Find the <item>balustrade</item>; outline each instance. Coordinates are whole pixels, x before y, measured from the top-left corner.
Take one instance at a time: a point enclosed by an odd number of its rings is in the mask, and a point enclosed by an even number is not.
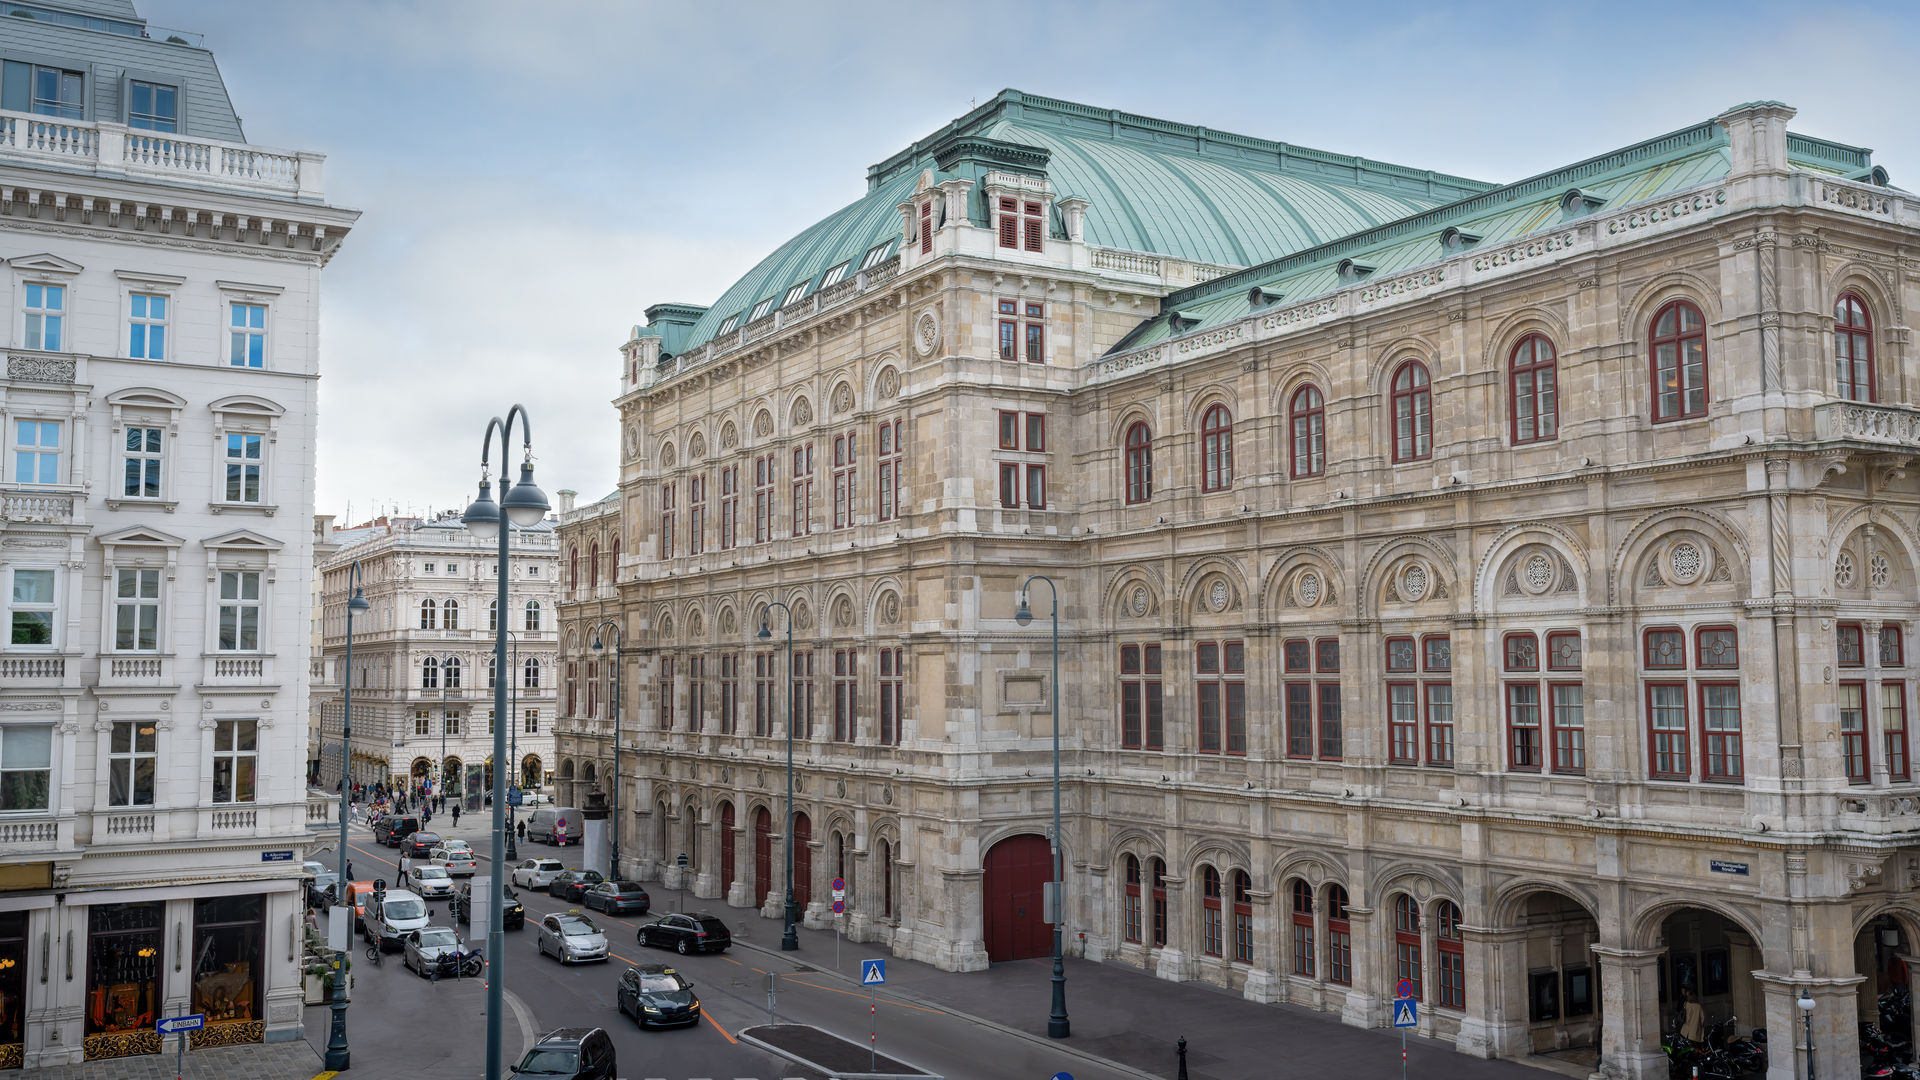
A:
[[[49,160],[70,166],[89,165],[99,172],[201,182],[253,190],[318,198],[321,156],[183,135],[129,129],[125,125],[53,119],[19,112],[0,112],[0,152]]]

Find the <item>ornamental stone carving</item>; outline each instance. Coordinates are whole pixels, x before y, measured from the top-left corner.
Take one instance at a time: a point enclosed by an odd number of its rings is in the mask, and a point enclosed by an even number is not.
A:
[[[1227,583],[1224,579],[1215,579],[1210,589],[1209,596],[1209,603],[1212,609],[1217,612],[1224,612],[1231,600],[1231,590]]]
[[[854,397],[850,387],[843,383],[836,389],[832,402],[835,414],[844,415],[851,413],[854,409]]]
[[[1132,592],[1129,602],[1129,611],[1136,618],[1143,617],[1147,614],[1149,607],[1149,599],[1145,586],[1136,586]]]
[[[930,356],[938,345],[940,336],[939,320],[931,310],[921,313],[915,324],[914,337],[914,346],[917,353],[922,356]]]
[[[1319,574],[1313,570],[1307,570],[1298,575],[1295,592],[1299,607],[1315,607],[1320,601],[1322,593],[1322,582]]]
[[[1869,564],[1869,581],[1874,589],[1885,589],[1889,583],[1890,575],[1890,562],[1883,553],[1876,552],[1871,558]]]
[[[1429,587],[1429,575],[1424,565],[1414,561],[1403,572],[1400,579],[1400,595],[1409,602],[1418,602],[1426,598]]]
[[[1836,556],[1834,563],[1834,579],[1837,587],[1843,589],[1851,588],[1856,580],[1856,570],[1853,558],[1850,552],[1843,550]]]
[[[721,450],[730,450],[736,448],[738,441],[737,430],[734,424],[730,420],[722,427],[720,438]]]
[[[771,414],[763,410],[756,417],[754,423],[754,433],[756,437],[766,437],[771,436],[773,429]]]
[[[76,362],[73,358],[8,355],[8,378],[14,381],[59,384],[73,384],[76,376]]]
[[[893,400],[897,395],[899,387],[898,373],[890,367],[881,372],[876,385],[876,393],[881,400]]]
[[[897,593],[889,591],[883,596],[880,606],[880,622],[885,625],[896,625],[900,619],[900,600]]]
[[[1668,554],[1668,565],[1673,581],[1678,584],[1690,584],[1699,578],[1704,568],[1704,556],[1696,545],[1688,541],[1682,541],[1673,545]]]

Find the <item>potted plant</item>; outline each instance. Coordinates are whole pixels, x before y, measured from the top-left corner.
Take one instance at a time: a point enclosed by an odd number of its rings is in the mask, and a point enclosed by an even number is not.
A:
[[[327,1004],[332,1001],[335,975],[334,967],[331,961],[321,960],[316,963],[310,962],[303,979],[306,1004]],[[346,997],[350,1000],[354,982],[351,972],[352,961],[349,957],[345,962],[347,970]]]

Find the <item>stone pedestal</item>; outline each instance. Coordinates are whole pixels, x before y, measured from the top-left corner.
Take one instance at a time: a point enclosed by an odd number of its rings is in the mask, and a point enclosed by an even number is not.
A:
[[[726,894],[725,901],[729,907],[744,908],[751,906],[751,901],[748,882],[743,879],[736,879]]]
[[[1168,947],[1158,950],[1152,973],[1158,978],[1177,982],[1186,981],[1189,977],[1187,956],[1180,949]]]
[[[685,869],[673,863],[667,863],[661,877],[663,887],[676,890],[684,888],[687,875]]]
[[[1281,1000],[1281,991],[1280,980],[1272,971],[1256,968],[1248,972],[1243,987],[1243,997],[1248,1000],[1263,1003],[1273,1003]]]
[[[1861,1070],[1859,1058],[1857,988],[1865,977],[1857,975],[1817,979],[1801,973],[1781,974],[1756,970],[1752,976],[1760,983],[1765,1001],[1765,1024],[1769,1035],[1767,1080],[1799,1080],[1807,1076],[1807,1019],[1796,1004],[1803,991],[1816,1002],[1811,1015],[1815,1074],[1829,1079],[1859,1077]]]
[[[1660,1047],[1659,961],[1665,949],[1624,949],[1595,945],[1588,947],[1600,963],[1599,982],[1601,991],[1600,1076],[1613,1080],[1659,1080],[1667,1075],[1668,1060]]]
[[[801,917],[801,924],[810,929],[820,930],[831,929],[833,919],[829,905],[825,902],[816,900],[809,903],[804,907]]]
[[[700,873],[695,876],[690,889],[694,896],[704,899],[710,899],[719,897],[716,877],[710,873]]]

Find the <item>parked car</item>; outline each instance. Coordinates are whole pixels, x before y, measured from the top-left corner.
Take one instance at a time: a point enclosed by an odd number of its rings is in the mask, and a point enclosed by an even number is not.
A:
[[[307,897],[309,906],[324,907],[328,905],[330,894],[337,884],[338,876],[334,871],[323,871],[312,876],[307,885]]]
[[[650,908],[650,896],[641,884],[635,881],[603,881],[586,889],[580,899],[589,908],[615,915],[631,912],[644,915]]]
[[[428,900],[451,898],[454,893],[454,882],[445,867],[429,863],[411,867],[405,886]]]
[[[698,1023],[700,1016],[700,1003],[689,982],[672,967],[656,964],[632,966],[621,973],[616,993],[617,1005],[622,1012],[631,1015],[640,1027]]]
[[[553,1077],[562,1080],[613,1080],[617,1075],[614,1046],[606,1032],[599,1028],[562,1028],[543,1035],[511,1071],[517,1076]]]
[[[553,879],[566,870],[565,866],[560,860],[548,858],[524,860],[513,869],[510,876],[513,884],[525,887],[545,890],[552,883]]]
[[[374,894],[374,883],[369,880],[348,882],[346,893],[341,901],[352,904],[354,922],[356,926],[361,926],[364,932],[365,901]]]
[[[463,845],[459,847],[450,847],[451,841],[447,841],[441,846],[433,849],[429,857],[432,864],[443,867],[451,876],[472,877],[477,872],[477,862],[471,850]]]
[[[506,884],[502,882],[502,929],[520,929],[525,925],[525,907]],[[450,903],[450,909],[455,920],[462,924],[469,924],[471,920],[473,882],[468,882],[461,885]]]
[[[428,861],[433,850],[442,844],[442,838],[439,834],[423,831],[416,831],[403,842],[402,852],[413,860]]]
[[[540,953],[553,955],[564,964],[607,960],[609,955],[608,941],[596,924],[586,917],[574,912],[550,915],[543,920],[535,943]]]
[[[528,840],[563,846],[580,843],[583,836],[583,815],[577,808],[563,808],[545,807],[535,811],[528,820]]]
[[[430,977],[443,954],[459,954],[463,951],[457,932],[449,927],[429,926],[420,930],[414,931],[407,936],[403,949],[403,965],[425,977]]]
[[[420,830],[421,826],[418,817],[410,815],[393,815],[382,818],[374,827],[374,837],[377,842],[389,847],[398,847],[403,840]]]
[[[682,955],[699,952],[722,952],[731,945],[730,931],[721,920],[709,912],[667,914],[637,930],[638,945],[676,949]]]
[[[396,946],[411,932],[425,928],[429,922],[425,900],[414,892],[398,889],[389,889],[382,894],[372,895],[365,899],[361,921],[364,935],[372,942],[377,942],[384,950]]]
[[[597,870],[567,870],[552,879],[548,887],[549,894],[570,902],[578,901],[587,889],[606,880]]]

